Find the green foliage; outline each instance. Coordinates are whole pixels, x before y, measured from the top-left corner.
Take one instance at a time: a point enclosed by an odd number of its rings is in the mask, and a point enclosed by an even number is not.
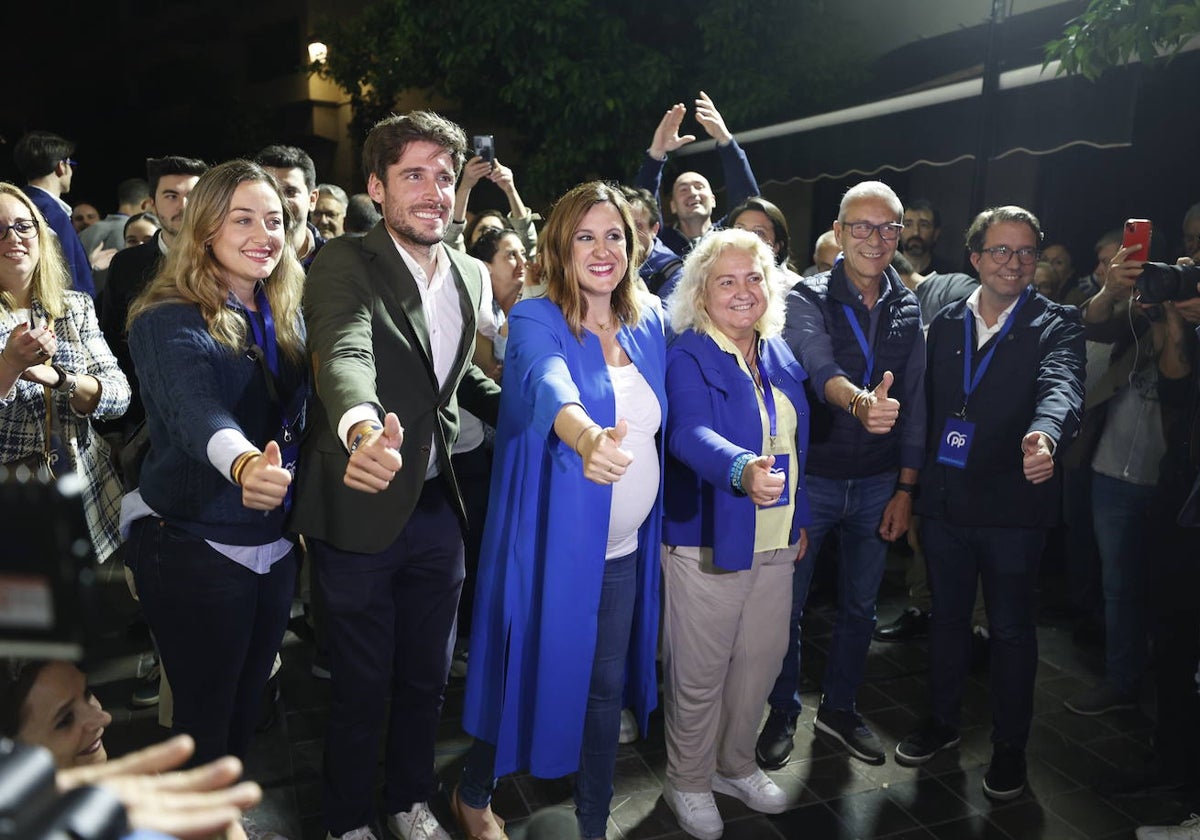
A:
[[[405,103],[401,93],[414,90],[451,105],[438,109],[463,124],[468,133],[498,127],[501,159],[521,158],[517,177],[523,193],[545,199],[586,178],[629,179],[664,110],[679,100],[690,108],[699,90],[708,91],[733,131],[797,116],[864,77],[850,44],[827,36],[832,27],[826,0],[696,0],[691,3],[649,3],[644,0],[557,0],[536,4],[468,2],[464,0],[369,0],[358,15],[322,21],[318,32],[331,49],[324,71],[351,94],[356,138],[361,139],[374,122]],[[683,129],[704,139],[702,127],[688,120]]]
[[[1058,59],[1061,63],[1060,73],[1079,74],[1094,81],[1108,68],[1120,66],[1135,58],[1148,65],[1156,61],[1160,49],[1171,55],[1178,51],[1188,39],[1200,31],[1200,3],[1175,0],[1091,0],[1085,13],[1067,22],[1062,38],[1048,43],[1045,49],[1045,63]]]

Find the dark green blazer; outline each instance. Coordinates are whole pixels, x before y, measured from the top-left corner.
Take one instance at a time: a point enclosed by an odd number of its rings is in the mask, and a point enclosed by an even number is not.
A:
[[[458,403],[494,425],[498,407],[499,387],[472,363],[482,284],[489,281],[478,262],[447,247],[461,306],[463,333],[455,360],[444,386],[437,383],[419,290],[382,221],[363,238],[336,238],[322,247],[308,273],[303,301],[316,397],[301,455],[291,526],[296,532],[326,541],[342,551],[378,553],[394,542],[406,524],[422,492],[431,445],[436,441],[440,473],[448,482],[451,500],[465,525],[465,513],[449,455],[458,433]],[[381,416],[395,411],[405,432],[400,452],[404,465],[387,490],[374,495],[346,488],[343,479],[349,455],[337,432],[338,422],[349,408],[365,403],[373,405]]]

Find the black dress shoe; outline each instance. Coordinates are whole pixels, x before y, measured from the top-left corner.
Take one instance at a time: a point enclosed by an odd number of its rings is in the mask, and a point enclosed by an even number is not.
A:
[[[772,709],[756,743],[756,759],[759,766],[766,770],[777,770],[786,765],[794,746],[797,715]]]
[[[910,606],[905,609],[896,620],[890,623],[876,628],[873,634],[874,639],[883,642],[905,642],[928,636],[929,613],[918,608]]]

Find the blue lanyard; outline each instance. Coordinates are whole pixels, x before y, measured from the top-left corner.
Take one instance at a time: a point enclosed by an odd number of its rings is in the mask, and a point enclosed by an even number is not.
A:
[[[255,293],[255,300],[262,315],[263,325],[259,325],[258,319],[251,313],[247,311],[247,316],[256,344],[263,349],[267,366],[271,372],[278,378],[280,374],[278,362],[278,347],[272,311],[267,297],[261,283]]]
[[[280,420],[280,431],[277,441],[280,445],[284,468],[294,473],[299,454],[299,443],[292,430],[293,422],[289,418],[282,394],[275,393],[281,380],[278,357],[278,346],[272,309],[261,283],[255,293],[255,300],[262,317],[262,326],[253,312],[245,311],[256,346],[261,348],[270,379],[274,379],[274,383],[267,381],[268,391],[279,402]],[[288,488],[283,503],[284,512],[291,509],[295,485],[294,481]]]
[[[773,446],[777,431],[777,411],[772,388],[765,368],[760,353],[756,353],[756,364],[762,386],[762,396],[769,423],[769,436]]]
[[[963,373],[964,409],[971,394],[979,385],[997,349],[1010,331],[1022,306],[1031,295],[1032,287],[1026,287],[1004,324],[988,352],[981,359],[973,377],[971,376],[972,363],[975,347],[973,324],[975,319],[974,313],[968,308],[964,309],[964,369]]]
[[[862,386],[869,389],[873,374],[874,355],[873,349],[869,344],[853,310],[848,304],[843,303],[842,307],[864,356],[865,364]]]

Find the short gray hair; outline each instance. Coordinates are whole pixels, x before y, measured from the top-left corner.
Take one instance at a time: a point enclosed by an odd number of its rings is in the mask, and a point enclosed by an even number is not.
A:
[[[345,210],[349,205],[349,199],[347,194],[339,185],[327,183],[321,183],[317,188],[319,196],[329,196],[342,205]]]
[[[736,229],[713,231],[703,238],[684,260],[681,278],[666,303],[672,328],[678,334],[689,328],[701,333],[713,326],[704,303],[708,277],[717,261],[727,250],[743,251],[751,255],[764,279],[767,307],[756,328],[762,337],[771,337],[781,333],[785,316],[785,298],[788,291],[784,273],[777,266],[771,249],[756,235],[748,231]]]
[[[845,221],[845,214],[848,207],[854,202],[865,199],[878,199],[886,203],[893,211],[897,221],[903,220],[903,205],[897,195],[891,187],[881,181],[864,181],[849,188],[843,196],[839,205],[838,218],[839,222]]]

